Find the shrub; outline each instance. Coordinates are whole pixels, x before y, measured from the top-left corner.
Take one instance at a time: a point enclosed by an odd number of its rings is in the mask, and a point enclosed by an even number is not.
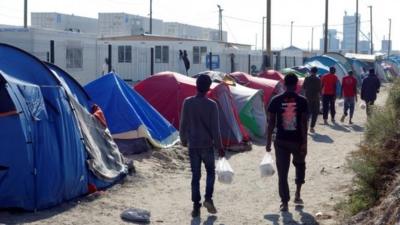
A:
[[[348,166],[355,174],[353,189],[347,202],[341,204],[340,208],[347,214],[354,215],[375,205],[379,198],[385,194],[388,187],[391,183],[395,175],[396,168],[400,167],[400,79],[397,79],[393,84],[386,103],[383,108],[375,108],[373,115],[368,119],[365,133],[364,142],[358,151],[352,153],[348,161]]]

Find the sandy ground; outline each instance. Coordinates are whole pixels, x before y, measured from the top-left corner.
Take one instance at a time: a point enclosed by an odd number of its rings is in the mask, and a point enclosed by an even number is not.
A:
[[[252,151],[240,153],[227,153],[227,157],[235,172],[234,182],[229,185],[221,184],[217,182],[215,186],[214,201],[219,211],[215,216],[211,215],[202,207],[201,218],[192,219],[190,213],[192,204],[190,200],[190,182],[191,176],[187,154],[187,150],[179,147],[167,150],[149,152],[138,156],[133,157],[137,171],[135,175],[127,177],[124,182],[113,187],[95,196],[88,196],[51,209],[33,213],[27,213],[4,211],[0,212],[0,223],[11,224],[29,223],[36,224],[129,224],[120,219],[120,213],[130,207],[144,208],[151,211],[151,224],[174,225],[186,224],[201,225],[223,224],[227,225],[252,224],[337,224],[338,218],[334,210],[335,204],[344,198],[351,184],[352,174],[345,168],[346,158],[350,152],[356,150],[362,139],[366,117],[364,111],[357,106],[353,125],[348,125],[347,121],[343,124],[339,122],[326,126],[321,124],[322,118],[318,121],[315,134],[309,134],[309,147],[307,160],[306,183],[303,188],[302,196],[305,202],[304,207],[297,207],[291,202],[288,213],[279,213],[279,206],[280,201],[278,193],[277,174],[269,178],[261,178],[258,166],[265,152],[264,146],[254,146]],[[292,197],[294,194],[294,168],[292,165],[289,177]],[[386,98],[386,91],[381,91],[377,104],[382,104]],[[204,194],[205,170],[203,170],[201,188]],[[342,114],[342,107],[337,107],[337,121]],[[322,213],[322,217],[315,216],[318,212]]]

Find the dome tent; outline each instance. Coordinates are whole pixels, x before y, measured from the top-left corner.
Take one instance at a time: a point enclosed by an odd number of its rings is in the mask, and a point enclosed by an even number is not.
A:
[[[47,208],[88,193],[88,185],[93,184],[101,188],[111,185],[122,177],[126,170],[122,157],[104,126],[81,105],[55,74],[50,71],[42,62],[28,53],[9,45],[0,44],[0,92],[2,103],[0,109],[0,123],[4,129],[0,129],[0,142],[2,146],[0,153],[0,208],[19,208],[30,210]],[[105,162],[104,155],[109,156]],[[84,125],[90,123],[90,127]]]
[[[103,109],[107,123],[112,135],[122,151],[128,153],[139,153],[134,139],[145,138],[156,148],[165,148],[170,147],[179,141],[179,135],[176,129],[160,114],[141,96],[115,73],[109,73],[86,85],[85,89],[89,94],[95,103],[99,105]]]

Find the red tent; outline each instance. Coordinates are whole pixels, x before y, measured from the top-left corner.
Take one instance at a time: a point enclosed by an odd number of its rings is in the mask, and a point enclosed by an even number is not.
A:
[[[163,72],[152,76],[140,82],[134,86],[135,90],[140,94],[159,112],[178,129],[182,104],[185,98],[196,95],[196,79],[172,72]],[[228,85],[221,83],[222,84],[213,83],[208,96],[217,102],[220,110],[221,132],[224,145],[229,146],[240,144],[249,141],[249,136],[241,124],[237,111],[236,111]]]
[[[279,85],[280,87],[279,81],[270,79],[265,79],[253,76],[243,72],[236,72],[229,74],[229,75],[234,78],[236,82],[240,84],[250,88],[263,90],[264,94],[264,101],[265,105],[268,105],[269,101],[273,95],[279,93]]]
[[[279,81],[283,81],[284,77],[285,76],[281,73],[275,70],[267,70],[265,71],[266,70],[262,71],[257,75],[260,77],[261,77],[265,78]]]
[[[259,73],[259,77],[276,80],[279,81],[283,88],[284,86],[284,75],[281,73],[277,71],[273,70],[266,70],[268,71],[263,71]],[[302,87],[304,80],[304,78],[299,78],[298,84],[297,85],[296,92],[300,93],[302,91]]]

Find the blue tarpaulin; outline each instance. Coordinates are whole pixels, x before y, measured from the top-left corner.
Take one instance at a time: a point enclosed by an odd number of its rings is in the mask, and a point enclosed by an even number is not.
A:
[[[115,74],[110,73],[88,84],[84,87],[94,103],[98,104],[103,110],[110,130],[114,138],[119,139],[124,139],[147,138],[152,145],[158,148],[163,148],[173,146],[179,139],[177,130],[138,93]]]
[[[45,65],[32,55],[9,45],[0,44],[0,104],[7,107],[0,107],[0,143],[1,147],[0,154],[0,208],[19,208],[30,210],[47,208],[82,195],[88,193],[88,183],[111,185],[115,180],[106,180],[94,174],[94,170],[88,165],[90,149],[87,136],[81,136],[90,132],[81,131],[83,121],[74,112],[78,107],[83,108],[83,106],[76,104],[72,107],[71,100],[72,94],[66,91],[68,87],[63,85],[59,78],[48,69]],[[104,137],[100,130],[92,131],[91,138]],[[118,161],[114,154],[109,154],[108,161]],[[112,150],[101,146],[96,146],[106,152]],[[117,173],[122,174],[124,169],[122,164],[120,169]]]

